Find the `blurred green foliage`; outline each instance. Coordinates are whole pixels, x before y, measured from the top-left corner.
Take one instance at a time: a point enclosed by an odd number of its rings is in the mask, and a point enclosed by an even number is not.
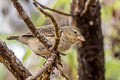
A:
[[[119,60],[115,58],[110,56],[111,55],[106,55],[106,60],[105,69],[106,71],[105,76],[106,80],[120,80],[120,68],[119,70],[120,66],[120,60]]]
[[[114,53],[111,48],[110,46],[113,46],[109,44],[113,44],[113,43],[110,37],[112,36],[113,37],[117,37],[115,38],[119,39],[119,33],[118,33],[116,29],[118,29],[119,29],[120,25],[117,23],[120,23],[120,20],[117,20],[117,16],[120,16],[115,13],[119,11],[120,11],[120,0],[110,0],[110,2],[106,0],[103,0],[102,3],[102,7],[101,11],[102,15],[101,14],[102,20],[102,24],[104,24],[102,25],[107,24],[107,26],[103,26],[103,30],[105,27],[109,28],[109,31],[108,29],[104,31],[107,31],[108,30],[107,34],[104,34],[105,38],[104,36],[105,41],[104,42],[105,46],[107,45],[110,47],[105,47],[105,79],[108,80],[120,80],[120,60],[113,56],[114,54]],[[112,47],[116,50],[117,50],[120,48],[117,46]],[[115,24],[117,28],[115,29]],[[117,43],[118,45],[120,44],[118,43]]]

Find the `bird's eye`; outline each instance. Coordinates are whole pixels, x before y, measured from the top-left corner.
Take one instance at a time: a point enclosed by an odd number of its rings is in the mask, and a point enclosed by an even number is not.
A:
[[[77,35],[77,31],[74,31],[74,34]]]

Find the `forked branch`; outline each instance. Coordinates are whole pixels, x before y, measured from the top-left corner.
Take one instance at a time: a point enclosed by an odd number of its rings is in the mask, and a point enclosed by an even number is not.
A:
[[[28,80],[34,80],[38,78],[38,76],[39,78],[41,74],[42,76],[42,73],[48,70],[48,68],[52,67],[56,60],[57,55],[53,53],[52,55],[51,53],[51,57],[49,57],[45,64],[40,68],[39,72],[35,75],[30,77]]]

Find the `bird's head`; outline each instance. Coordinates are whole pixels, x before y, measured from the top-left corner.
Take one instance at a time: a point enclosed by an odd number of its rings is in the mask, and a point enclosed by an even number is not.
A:
[[[75,43],[79,41],[80,42],[86,41],[85,40],[81,33],[80,32],[80,31],[77,27],[73,26],[67,26],[65,27],[64,27],[62,31],[63,31],[63,33],[65,36],[70,42],[74,44]]]

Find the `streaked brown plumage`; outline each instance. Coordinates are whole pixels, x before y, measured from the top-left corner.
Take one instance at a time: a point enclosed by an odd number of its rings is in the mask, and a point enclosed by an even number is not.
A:
[[[68,50],[71,46],[77,42],[80,42],[85,41],[84,37],[82,36],[78,28],[73,26],[64,26],[60,27],[60,29],[62,32],[60,40],[60,43],[58,47],[58,51],[62,52]],[[43,56],[47,54],[48,53],[46,49],[41,42],[39,42],[37,38],[34,37],[31,33],[32,32],[29,32],[25,33],[19,36],[11,36],[6,39],[11,40],[16,40],[20,42],[29,46],[32,50],[33,51],[38,55]],[[45,36],[52,44],[53,46],[55,42],[54,27],[53,25],[47,25],[45,26],[44,26],[37,28],[40,32],[40,34],[45,35]]]

